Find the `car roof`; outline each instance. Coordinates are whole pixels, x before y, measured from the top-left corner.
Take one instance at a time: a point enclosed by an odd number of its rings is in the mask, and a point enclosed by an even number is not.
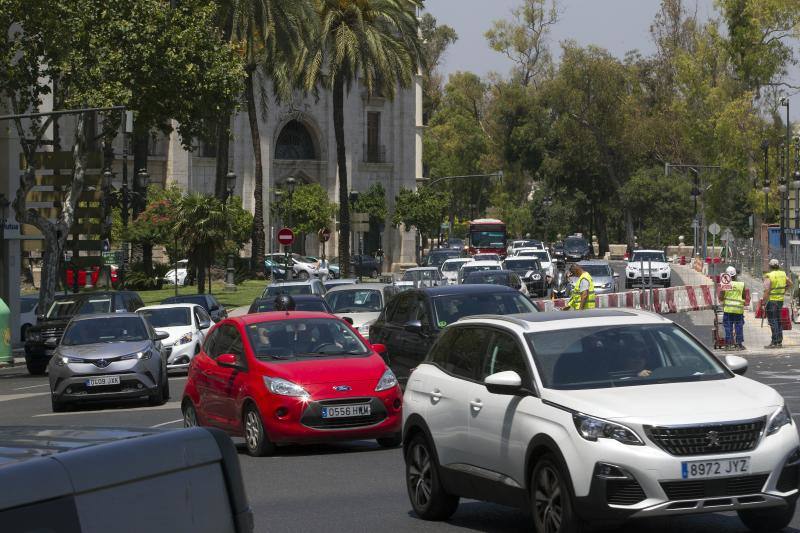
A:
[[[359,283],[355,284],[348,284],[333,286],[327,291],[326,295],[337,292],[344,292],[356,290],[378,290],[380,291],[386,288],[391,286],[390,284],[376,283]]]
[[[187,294],[185,295],[171,296],[164,299],[161,303],[166,302],[168,303],[173,302],[180,302],[183,300],[187,300],[192,299],[190,300],[204,299],[213,295],[205,294]]]
[[[245,326],[257,323],[274,321],[302,319],[317,319],[321,318],[328,319],[334,319],[339,320],[335,316],[328,313],[321,312],[301,311],[270,311],[272,312],[257,313],[239,316],[226,319]]]
[[[298,286],[309,285],[318,280],[314,279],[310,279],[302,281],[286,281],[274,282],[267,286],[269,287],[288,286]]]
[[[405,272],[426,271],[438,270],[438,267],[432,266],[428,266],[426,267],[413,267],[408,269],[407,268]]]
[[[162,304],[146,306],[137,309],[137,312],[143,310],[163,309],[176,308],[186,308],[190,309],[196,306],[202,307],[198,304],[190,303],[175,303],[171,304]]]
[[[499,285],[479,284],[473,285],[453,285],[416,289],[432,297],[444,296],[448,295],[471,294],[491,293],[504,292],[519,293],[516,290],[506,286]]]
[[[647,325],[659,325],[672,324],[673,322],[660,315],[646,311],[631,309],[596,309],[577,312],[566,312],[556,311],[508,315],[480,315],[465,317],[459,320],[456,324],[495,324],[512,325],[521,329],[525,333],[531,333],[593,327],[612,326]],[[473,285],[478,288],[483,285]]]
[[[585,260],[578,262],[578,265],[585,265],[589,266],[593,265],[610,266],[610,262],[603,260],[598,260],[594,259],[596,260]]]
[[[494,260],[473,260],[469,266],[500,266],[499,263],[501,262]]]
[[[462,261],[467,262],[473,261],[475,260],[471,257],[456,257],[445,260],[445,263]]]
[[[298,295],[290,297],[296,302],[309,301],[324,301],[324,298],[318,295]],[[273,296],[265,297],[261,296],[254,299],[254,303],[265,302],[271,302],[276,300],[277,296]]]
[[[138,313],[134,312],[121,312],[117,313],[96,313],[92,314],[80,315],[75,316],[72,320],[73,322],[97,319],[129,318],[135,317],[141,319],[142,317]]]
[[[492,276],[502,275],[517,274],[511,270],[500,269],[502,270],[481,271],[471,272],[468,277]]]
[[[648,253],[664,253],[664,250],[650,249],[638,249],[633,251],[633,253],[647,252]]]

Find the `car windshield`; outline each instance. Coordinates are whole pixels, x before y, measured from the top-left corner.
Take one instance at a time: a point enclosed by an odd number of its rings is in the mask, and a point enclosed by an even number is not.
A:
[[[500,257],[496,254],[477,254],[472,258],[477,261],[481,260],[498,261],[500,260]]]
[[[298,311],[321,312],[329,313],[329,310],[321,299],[303,299],[295,301],[295,310]],[[270,312],[275,310],[275,298],[268,298],[266,299],[261,299],[257,301],[252,312],[255,313]]]
[[[463,264],[470,262],[470,260],[465,260],[463,261],[453,261],[445,262],[442,267],[442,272],[457,272]]]
[[[478,248],[500,248],[504,246],[505,238],[505,233],[501,231],[473,231],[470,235],[471,246]]]
[[[355,289],[351,290],[333,291],[326,294],[325,298],[328,303],[335,313],[340,313],[379,312],[383,309],[383,302],[382,295],[380,290],[366,289]]]
[[[514,291],[499,290],[494,292],[471,293],[444,295],[433,298],[433,305],[436,316],[437,325],[442,328],[466,316],[491,314],[496,315],[502,315],[537,312],[536,308],[528,299],[518,292]]]
[[[146,318],[153,328],[159,328],[183,326],[189,326],[192,324],[191,319],[190,309],[186,307],[176,307],[172,308],[145,309],[138,312]]]
[[[309,319],[297,319],[268,321],[247,325],[246,329],[253,352],[257,358],[271,360],[348,355],[353,356],[365,356],[371,352],[351,329],[340,320],[319,318]]]
[[[530,259],[522,259],[506,260],[504,263],[506,269],[515,270],[523,270],[527,271],[532,270],[541,270],[541,265],[537,259],[532,258]]]
[[[440,266],[448,259],[459,256],[459,253],[456,249],[451,251],[446,251],[434,252],[428,255],[426,259],[425,266]]]
[[[534,354],[534,359],[545,388],[557,389],[588,389],[722,379],[730,377],[730,373],[717,361],[710,356],[701,345],[675,325],[639,325],[635,326],[610,326],[561,330],[526,334],[528,341]]]
[[[574,238],[572,239],[566,239],[564,246],[568,248],[573,248],[584,247],[588,246],[585,240],[580,238]]]
[[[61,344],[67,346],[73,346],[99,343],[130,342],[149,340],[148,331],[140,317],[104,317],[73,321],[65,331]]]
[[[47,318],[53,319],[58,318],[66,317],[74,315],[74,311],[73,310],[76,304],[75,300],[57,300],[53,302],[47,314]]]
[[[507,285],[510,283],[508,275],[505,273],[481,272],[475,272],[466,277],[463,284],[484,284]]]
[[[425,270],[414,270],[406,271],[402,277],[401,281],[413,281],[432,280],[436,280],[440,279],[440,277],[438,269],[427,269]]]
[[[580,266],[583,270],[587,272],[593,277],[609,277],[613,276],[613,273],[608,265],[589,265],[581,264]]]
[[[76,302],[73,312],[76,315],[82,315],[103,313],[107,313],[111,311],[111,299],[107,297],[99,297],[97,298],[87,298]]]
[[[292,296],[301,295],[312,295],[312,289],[310,284],[299,284],[297,285],[272,285],[268,287],[264,296],[268,297],[272,296],[273,297],[283,294]]]
[[[631,262],[666,262],[665,256],[663,252],[634,252]]]
[[[461,269],[462,276],[467,277],[471,272],[489,271],[500,270],[499,265],[480,265],[482,266],[464,265]]]

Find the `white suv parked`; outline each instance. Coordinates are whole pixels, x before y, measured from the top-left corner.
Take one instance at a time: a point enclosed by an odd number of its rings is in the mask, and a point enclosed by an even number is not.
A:
[[[635,310],[595,310],[572,313],[469,317],[448,326],[409,379],[404,397],[404,448],[407,488],[414,511],[424,519],[444,520],[454,513],[461,497],[485,500],[531,510],[535,532],[576,533],[589,523],[619,523],[638,518],[736,510],[744,524],[754,531],[776,531],[789,524],[795,512],[800,470],[800,438],[782,397],[772,388],[741,376],[747,369],[746,360],[732,355],[720,360],[683,329],[663,317]]]
[[[648,278],[652,279],[652,284],[670,288],[671,282],[671,267],[667,260],[664,252],[660,250],[635,250],[626,267],[625,288],[630,288],[645,285],[649,283]]]

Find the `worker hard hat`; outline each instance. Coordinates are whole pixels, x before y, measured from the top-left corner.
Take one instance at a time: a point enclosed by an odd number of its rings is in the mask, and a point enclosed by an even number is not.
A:
[[[726,269],[726,272],[729,276],[734,277],[738,274],[737,273],[736,269],[732,266],[728,266]]]
[[[769,266],[772,267],[779,267],[780,265],[780,263],[778,259],[774,259],[774,258],[769,261]]]

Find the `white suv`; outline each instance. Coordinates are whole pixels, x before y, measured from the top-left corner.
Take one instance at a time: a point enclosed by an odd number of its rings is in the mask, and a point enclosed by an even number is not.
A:
[[[630,288],[645,285],[649,283],[648,278],[652,279],[652,285],[657,286],[670,287],[671,283],[671,267],[667,260],[664,252],[660,250],[635,250],[626,267],[625,288]]]
[[[782,397],[774,389],[741,376],[748,366],[744,359],[730,355],[721,361],[682,328],[659,315],[627,310],[595,310],[572,313],[469,317],[447,327],[409,379],[404,397],[404,448],[407,487],[413,509],[423,519],[444,520],[454,513],[461,497],[485,500],[531,510],[535,532],[576,533],[589,523],[620,523],[629,519],[736,510],[744,524],[755,531],[776,531],[790,523],[795,511],[800,470],[800,438]]]

